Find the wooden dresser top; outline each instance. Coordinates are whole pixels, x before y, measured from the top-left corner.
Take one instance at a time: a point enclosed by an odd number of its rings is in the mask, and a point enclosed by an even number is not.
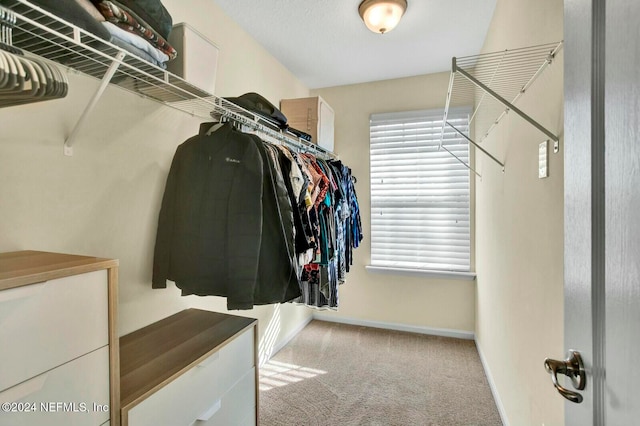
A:
[[[118,260],[93,257],[37,251],[15,251],[17,252],[0,253],[0,290],[22,286],[102,269],[118,267]]]
[[[136,404],[205,359],[213,352],[217,351],[234,337],[257,323],[255,319],[195,309],[187,309],[120,338],[120,363],[121,407],[124,409]]]

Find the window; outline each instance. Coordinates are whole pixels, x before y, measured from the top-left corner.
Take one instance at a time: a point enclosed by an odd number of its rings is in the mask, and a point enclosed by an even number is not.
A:
[[[435,271],[470,272],[470,174],[467,167],[443,149],[438,149],[441,135],[443,110],[424,110],[398,113],[371,114],[370,125],[371,219],[371,266],[384,268]],[[445,146],[462,161],[469,163],[469,144],[447,127]],[[449,110],[448,121],[463,132],[468,133],[469,123],[469,109]]]

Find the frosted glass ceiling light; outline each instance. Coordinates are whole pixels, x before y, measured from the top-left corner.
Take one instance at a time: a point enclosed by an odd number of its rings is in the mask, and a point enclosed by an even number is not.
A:
[[[365,24],[372,32],[383,34],[390,31],[395,28],[406,10],[407,4],[407,0],[363,0],[359,6],[359,13]]]

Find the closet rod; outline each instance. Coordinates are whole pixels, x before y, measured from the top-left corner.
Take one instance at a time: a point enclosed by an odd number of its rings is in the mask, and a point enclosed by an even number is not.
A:
[[[312,152],[317,156],[333,159],[339,159],[335,154],[317,145],[302,139],[296,139],[281,132],[281,130],[275,130],[268,126],[260,123],[261,117],[240,107],[225,99],[217,97],[214,109],[211,113],[211,118],[218,119],[223,117],[249,127],[284,144],[297,151]]]

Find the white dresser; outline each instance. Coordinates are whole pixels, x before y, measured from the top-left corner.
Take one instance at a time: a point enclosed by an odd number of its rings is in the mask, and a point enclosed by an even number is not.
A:
[[[0,425],[21,426],[43,425],[52,426],[86,426],[119,425],[119,418],[114,413],[119,413],[119,353],[116,327],[117,285],[117,260],[33,251],[22,251],[0,254],[0,396]]]
[[[257,320],[248,318],[194,309],[188,309],[120,338],[122,426],[213,426],[256,425],[258,421]]]

